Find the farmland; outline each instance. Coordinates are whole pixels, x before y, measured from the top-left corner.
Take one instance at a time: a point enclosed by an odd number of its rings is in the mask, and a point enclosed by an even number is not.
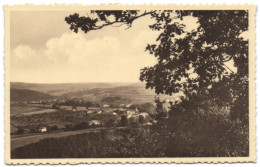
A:
[[[14,115],[19,115],[23,114],[24,115],[28,115],[40,113],[45,113],[58,111],[54,109],[50,109],[50,107],[41,105],[22,104],[12,104],[11,107],[11,114]]]
[[[11,119],[11,150],[33,143],[34,143],[46,138],[53,138],[66,137],[72,135],[94,132],[99,132],[102,130],[111,128],[113,129],[124,128],[127,124],[122,122],[121,116],[126,114],[129,110],[129,116],[135,115],[131,121],[138,122],[139,116],[135,109],[139,108],[141,112],[154,112],[153,104],[154,93],[145,90],[141,84],[97,84],[96,86],[89,84],[73,84],[49,85],[18,83],[11,83],[11,105],[10,109]],[[152,119],[142,118],[143,124]],[[144,108],[148,107],[149,111]],[[141,104],[145,104],[143,108]]]

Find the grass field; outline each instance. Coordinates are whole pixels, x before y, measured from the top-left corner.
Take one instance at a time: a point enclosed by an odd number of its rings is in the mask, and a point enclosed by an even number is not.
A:
[[[45,113],[57,111],[58,110],[47,108],[49,107],[44,107],[43,105],[27,104],[11,104],[10,111],[11,109],[11,115],[19,115],[24,114],[28,115],[40,113]]]
[[[46,113],[55,112],[58,110],[54,109],[46,108],[47,109],[43,109],[39,111],[36,111],[23,113],[23,115],[28,115],[39,114]]]

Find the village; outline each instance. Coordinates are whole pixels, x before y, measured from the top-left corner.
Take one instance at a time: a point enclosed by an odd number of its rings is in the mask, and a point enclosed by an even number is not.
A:
[[[15,115],[11,116],[11,120],[13,128],[12,134],[15,135],[27,134],[55,132],[60,131],[71,131],[101,127],[114,128],[118,127],[137,126],[149,126],[153,125],[157,123],[155,117],[156,103],[133,104],[135,103],[123,104],[124,103],[118,104],[112,103],[108,104],[100,102],[92,102],[79,100],[75,98],[63,100],[35,101],[27,101],[22,104],[31,107],[37,108],[39,111],[32,112],[28,112],[21,115]],[[168,111],[166,106],[164,106],[164,111],[167,119],[168,115]]]

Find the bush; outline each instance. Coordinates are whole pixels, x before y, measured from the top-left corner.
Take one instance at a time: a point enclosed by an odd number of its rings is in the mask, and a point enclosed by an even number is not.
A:
[[[51,127],[50,128],[51,131],[56,131],[60,129],[56,126],[58,125],[55,125]]]

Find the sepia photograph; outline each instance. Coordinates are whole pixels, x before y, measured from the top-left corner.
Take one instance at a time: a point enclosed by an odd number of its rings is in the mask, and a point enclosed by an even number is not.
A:
[[[21,6],[5,6],[6,31],[5,44],[5,92],[6,163],[51,163],[74,162],[78,163],[107,162],[230,162],[255,162],[255,71],[254,24],[255,6],[170,6],[122,6],[118,5],[82,6],[59,5],[47,6],[19,5]]]

